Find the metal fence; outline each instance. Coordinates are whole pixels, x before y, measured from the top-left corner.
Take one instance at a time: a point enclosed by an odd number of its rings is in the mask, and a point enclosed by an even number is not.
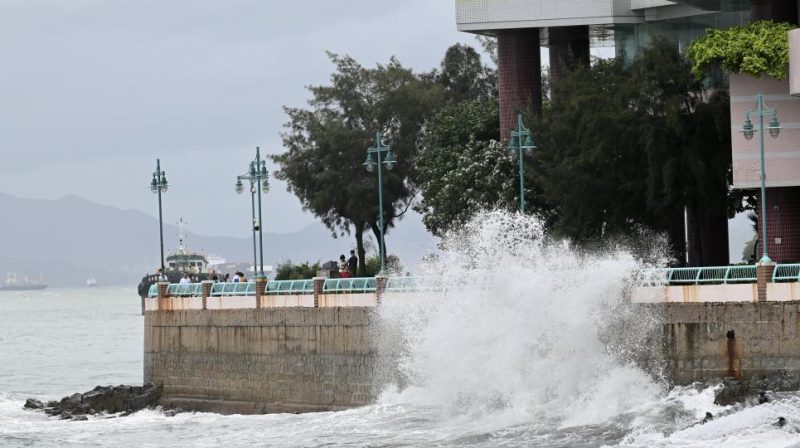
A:
[[[350,278],[328,279],[324,281],[322,292],[325,293],[361,293],[376,292],[376,279],[371,277],[369,278]]]
[[[303,280],[288,280],[268,281],[265,291],[266,294],[308,294],[313,293],[313,280],[309,279]]]
[[[636,276],[636,284],[641,285],[686,285],[719,284],[753,283],[757,282],[757,269],[755,265],[738,265],[734,266],[675,268],[641,269]],[[777,264],[772,277],[772,282],[795,282],[800,281],[800,264]]]

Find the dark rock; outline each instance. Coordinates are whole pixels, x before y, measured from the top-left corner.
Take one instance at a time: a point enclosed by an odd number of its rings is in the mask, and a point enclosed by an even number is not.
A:
[[[702,420],[702,424],[704,424],[712,420],[713,420],[714,416],[710,412],[706,412],[705,415],[704,419]]]
[[[44,404],[39,400],[31,398],[29,398],[25,403],[23,407],[25,408],[23,409],[40,409],[44,408]]]
[[[163,390],[162,385],[147,384],[143,386],[98,386],[90,391],[83,394],[78,393],[63,398],[59,401],[49,401],[45,407],[39,400],[30,399],[26,402],[25,409],[41,409],[49,416],[58,416],[63,419],[77,419],[77,417],[93,414],[104,413],[114,414],[121,413],[127,415],[146,408],[153,408],[157,406]]]
[[[85,415],[77,415],[72,418],[73,421],[87,421],[88,419],[89,418]]]
[[[787,423],[787,422],[785,418],[781,416],[782,417],[779,417],[777,421],[774,425],[780,428],[784,427]]]

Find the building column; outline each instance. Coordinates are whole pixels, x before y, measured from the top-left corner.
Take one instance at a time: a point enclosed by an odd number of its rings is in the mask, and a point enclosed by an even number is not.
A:
[[[800,187],[778,187],[774,188],[767,188],[767,248],[770,259],[777,263],[791,263],[800,262]],[[757,259],[761,256],[763,242],[759,241],[757,253]],[[759,217],[759,237],[761,234],[761,225],[764,221]]]
[[[556,27],[548,29],[550,61],[550,80],[551,84],[560,80],[571,70],[580,65],[588,66],[590,62],[590,51],[589,30],[588,26],[571,26],[567,27]]]
[[[797,25],[798,23],[798,0],[750,0],[750,6],[751,20],[772,20],[776,22],[786,22]]]
[[[535,113],[540,114],[542,105],[541,61],[540,50],[540,36],[539,29],[520,29],[516,30],[503,30],[498,33],[497,41],[498,47],[498,76],[501,140],[507,140],[511,129],[516,127],[516,116],[518,112],[532,109]]]

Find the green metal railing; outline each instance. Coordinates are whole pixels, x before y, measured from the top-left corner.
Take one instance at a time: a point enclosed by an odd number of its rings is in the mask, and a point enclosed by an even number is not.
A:
[[[148,291],[148,297],[152,298],[157,297],[158,291],[157,287],[158,285],[154,283],[155,284],[150,285],[150,287]]]
[[[167,295],[174,297],[183,297],[200,296],[202,292],[202,286],[200,283],[178,284],[174,283],[168,285],[167,290]]]
[[[645,269],[639,271],[636,276],[636,284],[686,285],[718,284],[755,283],[757,279],[757,270],[755,265],[738,265],[736,266],[706,267]],[[800,264],[777,264],[772,277],[772,282],[800,282]]]
[[[283,280],[275,281],[277,280],[269,281],[267,284],[265,292],[267,294],[309,294],[313,293],[313,280],[309,279],[303,280]]]
[[[773,273],[773,282],[800,282],[800,264],[778,264]]]
[[[359,293],[376,292],[376,282],[375,278],[341,278],[339,279],[325,279],[323,286],[323,293]]]
[[[255,282],[237,282],[233,283],[214,283],[212,286],[210,295],[213,297],[226,296],[242,296],[255,295],[256,287]]]
[[[410,277],[388,277],[386,285],[385,292],[415,292],[438,291],[442,291],[444,288],[440,279],[432,277]]]

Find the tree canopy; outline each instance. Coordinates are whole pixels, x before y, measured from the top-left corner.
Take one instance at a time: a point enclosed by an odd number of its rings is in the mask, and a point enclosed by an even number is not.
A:
[[[366,69],[349,56],[329,55],[336,68],[329,85],[309,87],[312,97],[307,108],[284,108],[289,118],[283,138],[286,152],[272,158],[279,166],[276,177],[286,181],[289,190],[299,198],[304,208],[315,214],[337,236],[355,232],[362,274],[365,258],[363,231],[368,228],[379,238],[378,190],[376,175],[366,171],[363,164],[369,147],[374,145],[375,132],[380,132],[391,146],[397,162],[393,170],[384,170],[383,182],[385,230],[394,225],[395,220],[408,208],[415,192],[413,178],[418,135],[425,120],[444,100],[443,88],[431,79],[419,76],[392,58],[388,64]]]

